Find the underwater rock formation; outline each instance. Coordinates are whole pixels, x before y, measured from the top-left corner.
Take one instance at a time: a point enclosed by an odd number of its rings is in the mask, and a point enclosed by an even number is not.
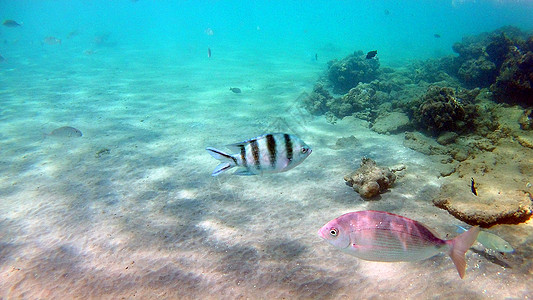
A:
[[[518,224],[526,221],[532,216],[531,198],[531,194],[518,191],[495,195],[491,194],[485,197],[481,192],[479,197],[465,191],[460,187],[464,182],[460,184],[446,184],[441,187],[441,195],[433,200],[434,205],[442,209],[446,210],[456,218],[470,225],[478,225],[482,227],[489,227],[499,224]]]
[[[329,108],[332,113],[339,118],[342,118],[353,114],[356,112],[360,112],[369,109],[373,107],[375,103],[374,98],[376,91],[368,84],[360,83],[355,87],[350,89],[349,92],[330,104]]]
[[[355,147],[359,146],[360,142],[359,141],[355,136],[351,135],[352,136],[338,138],[334,146],[330,147],[331,148],[336,150],[345,149],[355,148]]]
[[[329,111],[328,104],[333,101],[333,97],[330,94],[324,87],[322,84],[318,83],[314,86],[312,93],[307,97],[303,97],[303,104],[305,107],[311,114],[318,115],[324,114]]]
[[[498,101],[503,102],[519,103],[528,105],[532,105],[533,87],[533,37],[526,34],[516,27],[506,26],[492,32],[469,37],[464,37],[462,43],[455,43],[452,48],[460,57],[441,59],[441,64],[450,74],[456,76],[467,88],[478,87],[490,87]]]
[[[476,109],[475,105],[466,103],[468,102],[456,96],[453,89],[446,87],[431,86],[422,98],[422,104],[419,106],[414,115],[414,121],[423,129],[437,135],[442,132],[448,131],[459,132],[471,126],[476,114]]]
[[[368,83],[377,78],[379,74],[378,70],[380,65],[379,59],[375,58],[371,59],[366,59],[364,54],[361,50],[353,54],[346,57],[341,60],[333,60],[328,63],[329,67],[328,72],[328,78],[332,84],[335,92],[340,93],[344,93],[348,91],[359,84],[359,82]]]
[[[491,91],[493,92],[495,99],[501,102],[519,103],[529,106],[533,106],[533,51],[529,51],[523,54],[517,50],[514,54],[503,62],[500,73],[495,82],[491,87]]]
[[[313,92],[307,99],[304,99],[303,103],[307,110],[314,114],[326,114],[327,119],[341,119],[347,116],[355,115],[360,118],[369,120],[372,113],[372,111],[378,103],[384,99],[389,99],[382,93],[376,93],[376,90],[372,86],[372,84],[359,83],[357,86],[349,90],[350,91],[341,97],[334,98],[330,94],[323,86],[319,84],[315,85]]]
[[[347,185],[351,187],[364,198],[368,199],[376,196],[386,191],[390,187],[392,186],[396,179],[396,175],[388,168],[382,167],[378,167],[375,161],[369,158],[362,157],[360,168],[344,177]]]
[[[520,117],[518,121],[522,130],[533,130],[533,109],[526,109]]]
[[[464,62],[460,67],[457,72],[457,76],[466,86],[470,88],[475,87],[486,87],[491,85],[495,80],[498,74],[497,67],[495,64],[484,57],[480,57],[476,59],[471,59]]]
[[[399,112],[386,112],[379,115],[375,120],[372,125],[371,129],[376,132],[383,134],[392,134],[401,132],[406,130],[410,125],[410,121],[408,117],[405,113]]]

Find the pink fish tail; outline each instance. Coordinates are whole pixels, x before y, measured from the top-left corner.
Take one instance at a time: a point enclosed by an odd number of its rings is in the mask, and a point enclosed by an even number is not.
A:
[[[475,226],[451,240],[448,240],[447,243],[450,247],[448,255],[449,254],[459,274],[460,278],[464,277],[466,270],[466,262],[465,255],[467,251],[473,244],[476,240],[480,230],[478,226]]]

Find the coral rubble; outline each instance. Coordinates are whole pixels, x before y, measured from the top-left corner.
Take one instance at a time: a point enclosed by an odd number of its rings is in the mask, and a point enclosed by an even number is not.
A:
[[[468,103],[464,100],[458,97],[453,89],[445,87],[431,86],[422,98],[422,103],[415,112],[415,122],[423,128],[434,134],[438,134],[447,131],[459,132],[467,128],[471,128],[473,119],[476,115],[476,109],[475,105]]]
[[[459,187],[464,184],[464,180],[460,183],[448,183],[441,187],[440,195],[433,200],[434,205],[447,211],[455,217],[460,220],[471,225],[478,225],[484,227],[490,227],[497,224],[518,224],[526,221],[532,216],[531,195],[520,191],[493,192],[487,186],[486,190],[480,191],[480,196],[476,196],[463,188]]]
[[[362,158],[360,168],[344,177],[345,182],[364,198],[368,199],[376,196],[386,191],[390,187],[392,186],[396,179],[396,175],[388,168],[377,166],[376,162],[369,158]]]
[[[329,62],[328,77],[334,88],[335,92],[346,92],[357,85],[359,82],[368,83],[377,78],[379,73],[378,71],[380,64],[378,58],[370,59],[366,59],[364,54],[361,50],[348,56],[341,60],[333,60]]]

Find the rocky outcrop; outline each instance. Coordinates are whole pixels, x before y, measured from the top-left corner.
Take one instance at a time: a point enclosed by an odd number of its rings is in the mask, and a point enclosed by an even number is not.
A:
[[[365,199],[373,198],[381,193],[385,192],[388,188],[392,186],[396,179],[396,176],[389,168],[377,166],[376,162],[369,158],[362,158],[360,168],[344,177],[347,185],[351,187]]]
[[[380,65],[378,58],[367,59],[362,51],[358,51],[353,54],[346,57],[341,60],[333,60],[328,63],[329,67],[328,72],[328,78],[333,85],[335,93],[344,93],[348,91],[359,84],[359,82],[368,83],[377,78],[379,74],[378,70]]]
[[[372,125],[371,129],[376,132],[383,134],[390,134],[399,133],[404,131],[409,128],[410,124],[409,117],[405,113],[399,112],[393,112],[387,113],[387,112],[381,114],[377,117]]]

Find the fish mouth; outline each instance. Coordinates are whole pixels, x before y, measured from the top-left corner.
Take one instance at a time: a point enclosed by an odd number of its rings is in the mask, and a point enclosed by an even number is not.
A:
[[[318,231],[319,238],[320,236],[322,239],[326,239],[326,236],[325,236],[323,228],[320,228]]]

